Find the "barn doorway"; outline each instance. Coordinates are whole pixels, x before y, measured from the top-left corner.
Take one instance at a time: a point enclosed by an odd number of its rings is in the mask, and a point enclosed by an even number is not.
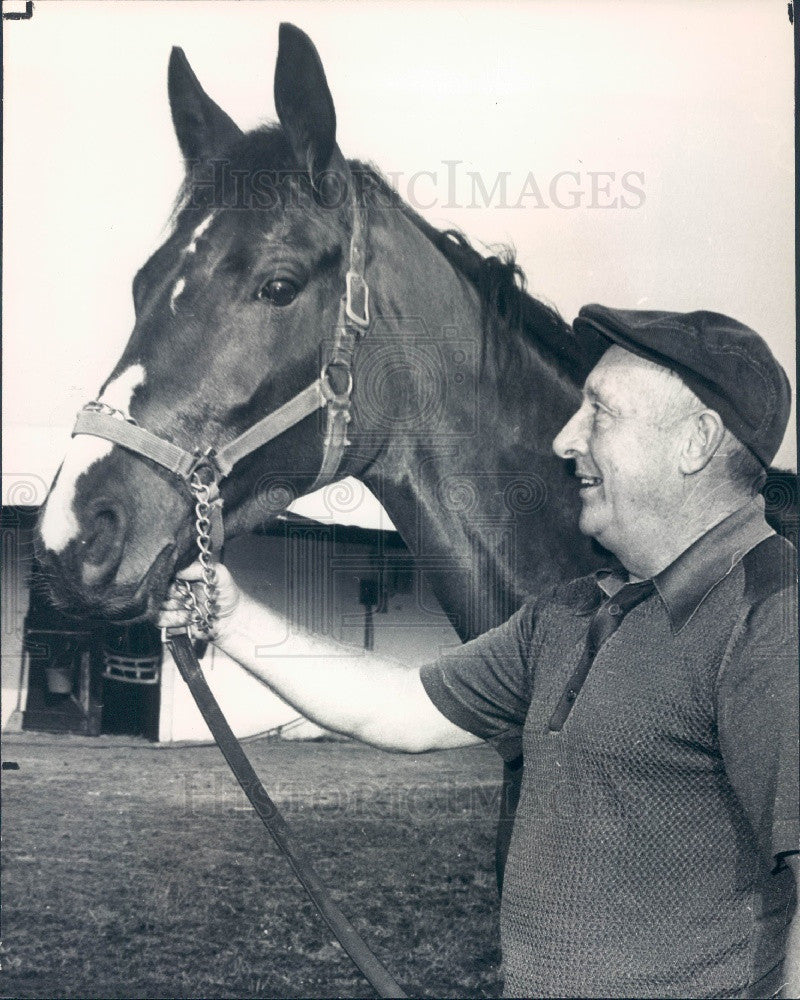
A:
[[[105,628],[102,652],[103,684],[101,732],[113,734],[140,735],[154,741],[158,739],[158,722],[160,703],[161,644],[158,632],[150,623],[142,622],[128,626]]]
[[[151,624],[114,625],[76,620],[63,615],[48,599],[40,581],[38,567],[34,560],[31,570],[28,611],[25,618],[23,652],[27,667],[27,693],[21,728],[30,731],[73,733],[95,736],[103,734],[127,735],[157,741],[159,724],[161,648],[158,632]]]

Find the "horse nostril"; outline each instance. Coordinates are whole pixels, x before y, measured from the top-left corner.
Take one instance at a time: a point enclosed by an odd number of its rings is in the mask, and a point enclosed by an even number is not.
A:
[[[121,560],[125,533],[126,521],[122,507],[107,499],[95,504],[88,517],[82,540],[82,577],[85,585],[97,586],[107,581],[118,567]]]

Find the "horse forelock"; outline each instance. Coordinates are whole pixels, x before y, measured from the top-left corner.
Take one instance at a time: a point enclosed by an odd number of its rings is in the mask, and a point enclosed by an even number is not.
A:
[[[313,192],[306,166],[297,162],[288,138],[280,125],[267,124],[242,135],[223,153],[210,162],[190,165],[173,206],[169,222],[174,229],[186,218],[199,219],[203,213],[225,209],[255,209],[267,212],[285,210],[298,192],[308,196],[306,203],[313,202]],[[344,218],[346,205],[342,204],[340,216]]]

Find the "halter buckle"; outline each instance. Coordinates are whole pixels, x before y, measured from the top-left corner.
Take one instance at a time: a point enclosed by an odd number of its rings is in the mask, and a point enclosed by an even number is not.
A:
[[[186,624],[187,625],[173,626],[162,626],[160,630],[161,634],[161,641],[164,645],[168,644],[171,639],[179,635],[186,635],[191,637],[190,630],[190,625]]]
[[[369,299],[369,288],[363,276],[351,270],[346,273],[346,288],[345,311],[347,318],[361,328],[366,329],[370,324]],[[359,298],[362,307],[359,315],[354,306],[354,298]]]

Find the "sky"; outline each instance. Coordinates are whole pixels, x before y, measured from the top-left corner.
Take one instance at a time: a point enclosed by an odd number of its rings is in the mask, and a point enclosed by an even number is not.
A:
[[[570,319],[589,301],[623,308],[710,309],[731,315],[761,332],[795,384],[792,34],[783,0],[510,0],[506,2],[317,2],[138,0],[115,3],[38,0],[32,20],[3,22],[5,55],[3,349],[3,503],[40,503],[63,455],[75,413],[100,388],[133,328],[130,279],[159,242],[183,172],[166,100],[166,67],[171,45],[181,45],[206,90],[244,129],[275,118],[272,88],[279,22],[290,19],[309,33],[320,52],[337,109],[338,141],[346,155],[373,161],[424,216],[438,226],[457,226],[478,244],[513,243],[532,290]],[[794,417],[776,462],[796,468]]]

